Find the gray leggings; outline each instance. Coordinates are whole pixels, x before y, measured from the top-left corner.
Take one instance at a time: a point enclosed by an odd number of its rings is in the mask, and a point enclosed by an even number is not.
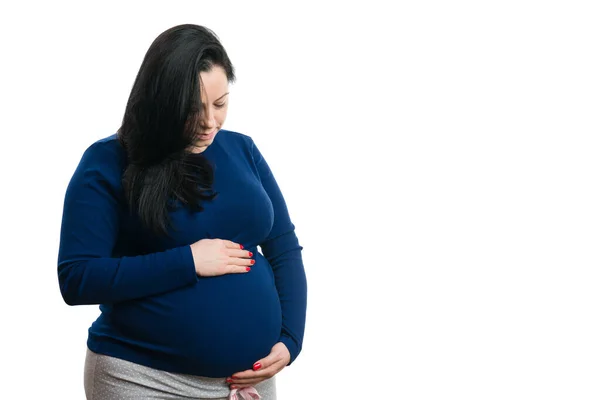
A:
[[[87,400],[111,400],[154,399],[168,400],[181,399],[204,399],[227,400],[230,392],[228,385],[223,378],[209,378],[161,371],[116,358],[95,353],[87,349],[84,372],[84,386]],[[255,385],[256,389],[261,396],[261,400],[276,400],[276,392],[275,377]]]

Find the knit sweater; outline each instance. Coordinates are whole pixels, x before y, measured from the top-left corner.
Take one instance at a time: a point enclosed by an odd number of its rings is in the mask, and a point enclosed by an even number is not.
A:
[[[87,343],[89,350],[165,371],[211,377],[223,377],[252,368],[253,363],[266,356],[276,342],[283,342],[290,352],[292,363],[301,350],[305,324],[307,286],[300,245],[282,193],[269,166],[250,136],[221,129],[212,143],[201,155],[209,160],[214,168],[214,191],[219,194],[211,201],[203,202],[204,211],[194,212],[185,207],[177,207],[169,212],[173,224],[167,235],[159,235],[144,227],[126,203],[121,181],[127,158],[116,134],[97,141],[87,148],[67,187],[63,212],[58,259],[58,278],[63,298],[68,305],[100,305],[100,316],[90,327]],[[254,254],[255,263],[247,273],[205,277],[197,277],[190,244],[205,238],[227,239],[239,243]]]

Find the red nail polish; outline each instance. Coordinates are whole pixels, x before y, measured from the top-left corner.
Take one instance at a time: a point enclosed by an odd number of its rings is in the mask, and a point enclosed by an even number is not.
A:
[[[243,249],[244,248],[243,245],[240,244],[240,249]]]
[[[246,267],[246,271],[250,271],[252,269],[250,267]]]
[[[251,260],[251,264],[254,265],[256,261],[255,260]]]
[[[255,371],[261,368],[262,364],[261,366],[261,363],[258,362],[253,365],[253,370]]]
[[[234,376],[231,377],[234,379],[240,379],[238,377]]]
[[[226,381],[227,383],[231,383],[233,380],[231,378],[227,378]]]

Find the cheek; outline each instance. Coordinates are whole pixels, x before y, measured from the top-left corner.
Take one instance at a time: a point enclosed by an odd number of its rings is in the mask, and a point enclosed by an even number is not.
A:
[[[221,125],[223,124],[226,118],[227,114],[227,107],[224,108],[219,110],[215,112],[215,118],[218,124]]]

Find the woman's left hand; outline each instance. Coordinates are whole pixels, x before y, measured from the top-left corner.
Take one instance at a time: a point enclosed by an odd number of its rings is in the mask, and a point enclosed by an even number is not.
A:
[[[238,389],[255,385],[274,376],[284,368],[289,362],[291,357],[288,348],[281,342],[279,342],[273,346],[269,355],[264,358],[257,361],[254,365],[252,370],[248,370],[236,373],[231,377],[226,379],[232,389]]]

